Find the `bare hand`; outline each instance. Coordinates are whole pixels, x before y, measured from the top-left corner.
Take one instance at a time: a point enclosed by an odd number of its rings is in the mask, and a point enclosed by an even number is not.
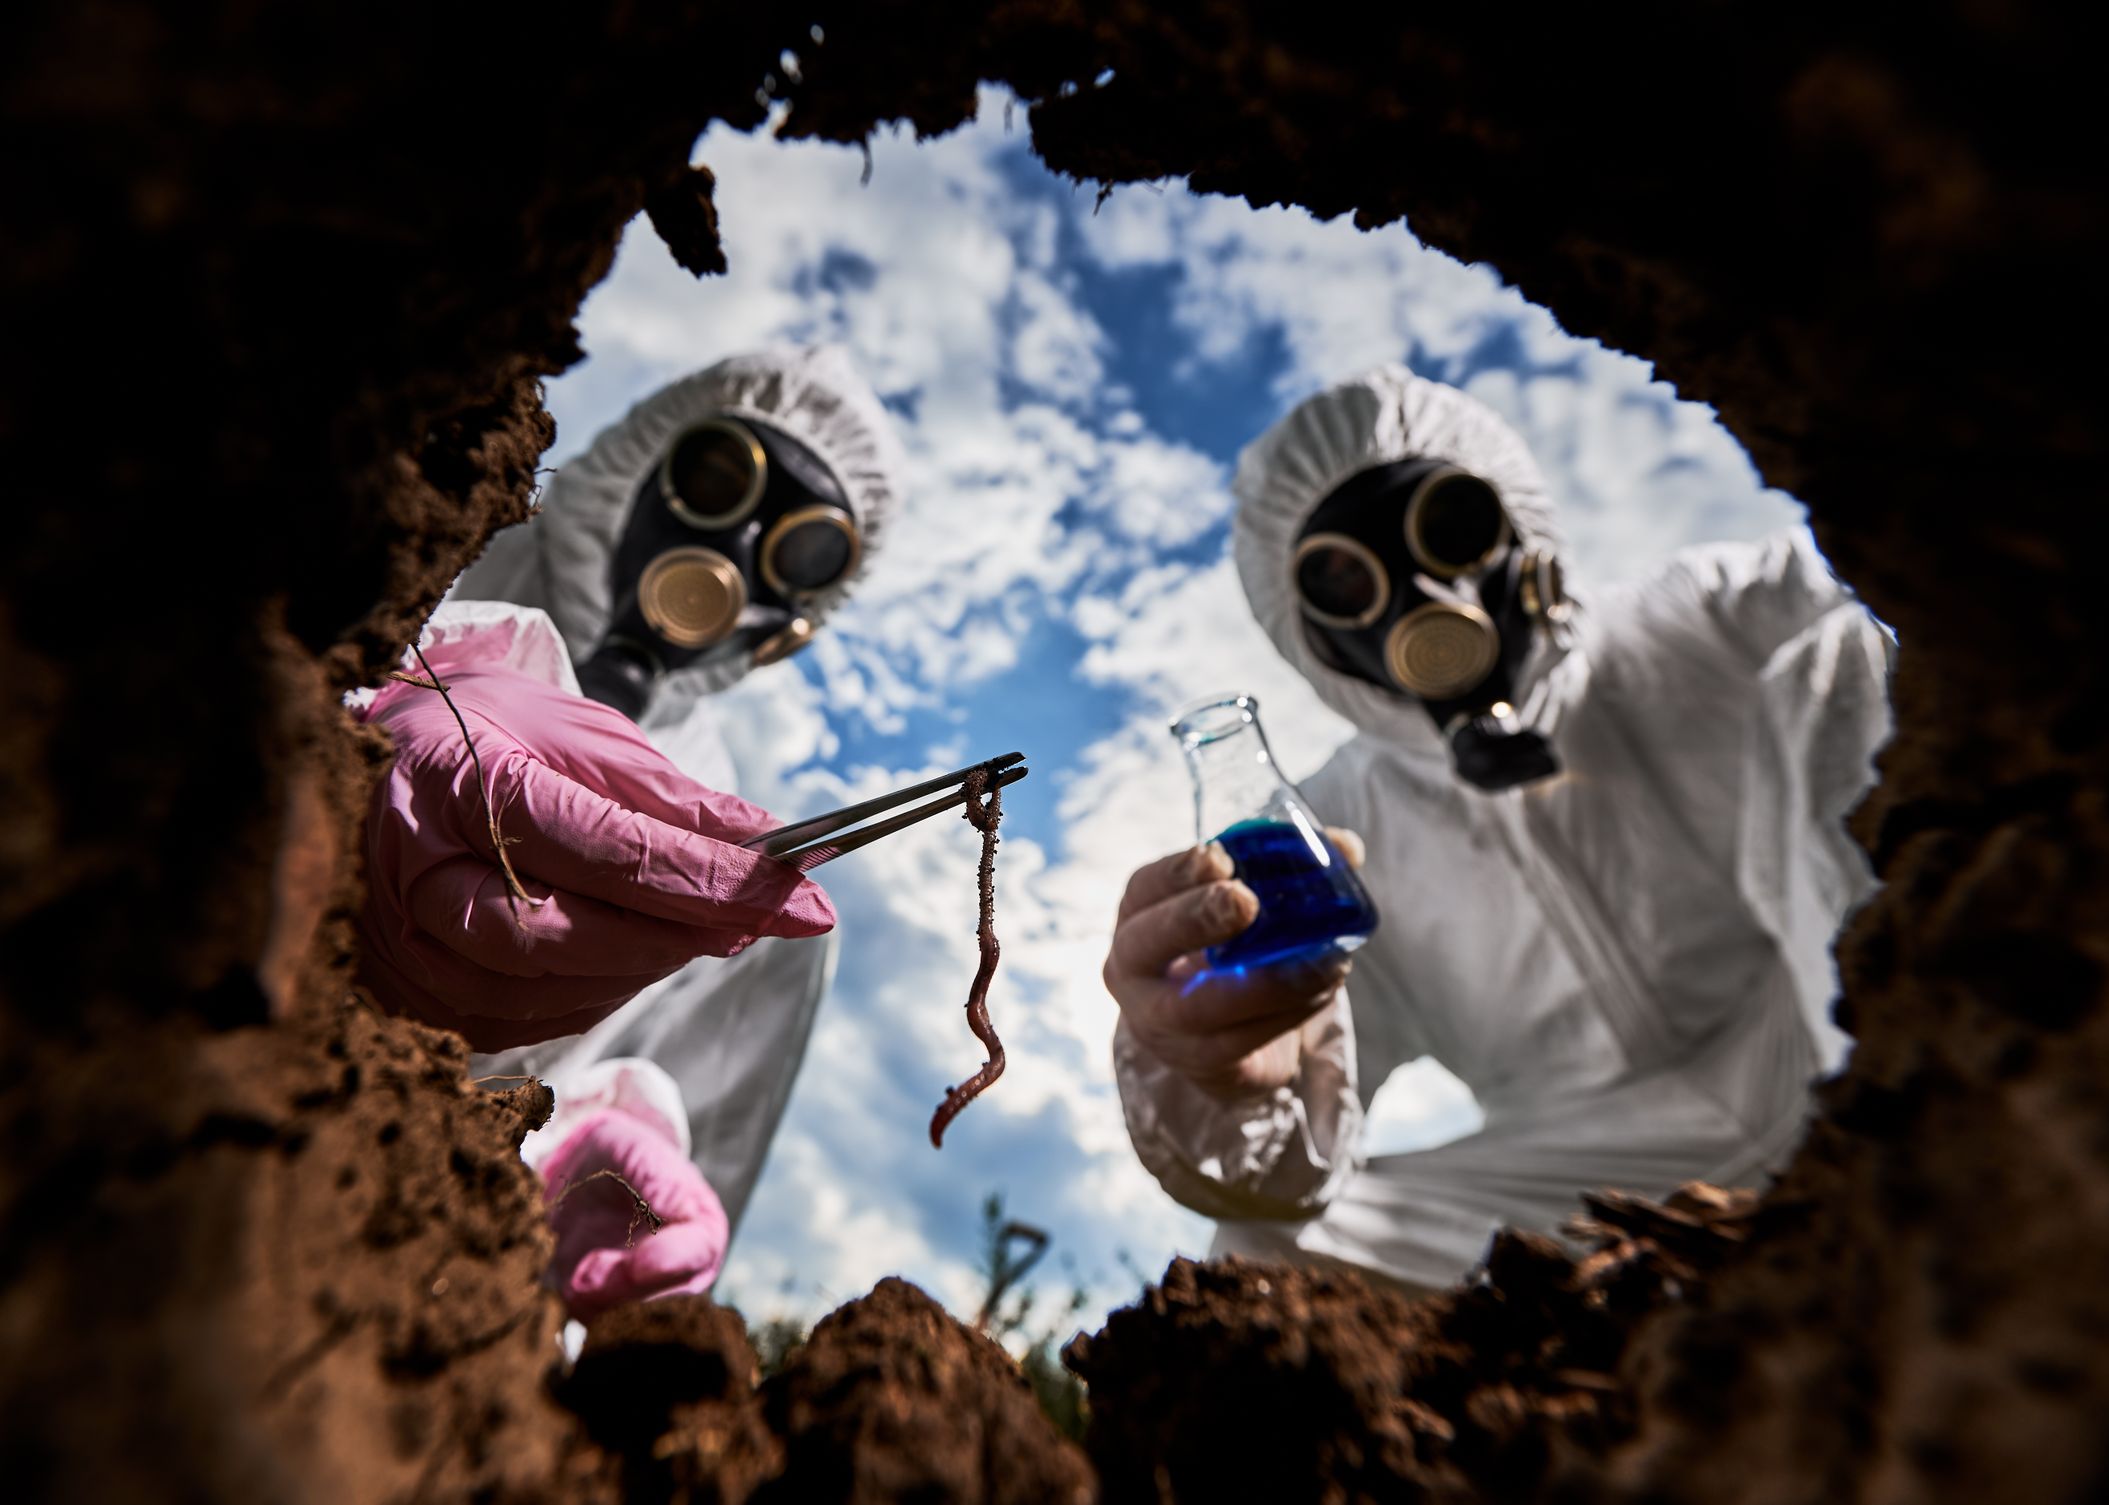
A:
[[[1136,871],[1129,881],[1102,976],[1135,1040],[1173,1069],[1208,1092],[1228,1096],[1292,1083],[1301,1065],[1301,1028],[1333,1003],[1349,971],[1349,959],[1340,953],[1237,972],[1208,972],[1202,952],[1232,939],[1257,919],[1260,904],[1251,889],[1233,878],[1234,865],[1221,847],[1213,844],[1165,857]],[[1327,835],[1353,867],[1361,866],[1364,845],[1354,832],[1328,828]]]

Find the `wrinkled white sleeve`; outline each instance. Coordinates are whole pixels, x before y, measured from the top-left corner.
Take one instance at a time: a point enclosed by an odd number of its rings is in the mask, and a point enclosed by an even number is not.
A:
[[[1424,1053],[1394,995],[1393,969],[1381,966],[1386,937],[1381,933],[1356,954],[1357,970],[1332,1007],[1303,1026],[1302,1063],[1297,1080],[1284,1088],[1228,1101],[1201,1091],[1158,1060],[1121,1025],[1115,1033],[1114,1058],[1127,1126],[1139,1158],[1176,1201],[1205,1215],[1230,1220],[1301,1220],[1318,1216],[1358,1167],[1365,1105],[1402,1062]],[[1324,820],[1368,834],[1369,771],[1348,748],[1299,786]],[[1356,995],[1376,1013],[1358,1019]]]
[[[1760,705],[1746,762],[1738,879],[1743,892],[1787,958],[1804,1016],[1828,1072],[1840,1064],[1851,1042],[1830,1018],[1838,987],[1831,946],[1842,921],[1876,886],[1868,859],[1846,830],[1846,817],[1876,779],[1873,758],[1892,730],[1888,686],[1890,643],[1886,633],[1857,602],[1836,606],[1779,648],[1768,661],[1759,682]]]
[[[429,654],[442,647],[472,649],[477,662],[503,665],[575,694],[581,693],[564,640],[544,610],[503,601],[449,599],[442,602],[428,621],[417,646]],[[378,690],[369,687],[348,693],[344,704],[362,713],[372,702]],[[419,673],[414,655],[406,649],[400,666],[404,672]]]
[[[1363,1109],[1356,1092],[1355,1041],[1346,994],[1304,1027],[1303,1063],[1295,1084],[1230,1100],[1203,1091],[1172,1070],[1134,1039],[1123,1020],[1114,1033],[1115,1070],[1130,1136],[1140,1159],[1174,1199],[1197,1212],[1220,1219],[1304,1219],[1316,1216],[1352,1169]]]
[[[1709,621],[1713,636],[1754,670],[1762,668],[1779,649],[1833,609],[1854,599],[1845,585],[1836,578],[1806,527],[1798,527],[1749,543],[1717,543],[1682,549],[1674,556],[1663,583],[1673,591],[1681,580]]]

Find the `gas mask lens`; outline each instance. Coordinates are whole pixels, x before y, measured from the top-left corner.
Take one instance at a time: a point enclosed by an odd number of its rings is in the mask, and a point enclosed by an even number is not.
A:
[[[1416,561],[1431,574],[1447,579],[1481,567],[1508,542],[1509,524],[1494,487],[1478,477],[1456,468],[1445,468],[1427,477],[1415,490],[1405,512],[1405,538]]]
[[[744,425],[712,417],[684,432],[668,452],[663,462],[659,483],[672,511],[692,527],[714,531],[731,527],[747,518],[760,503],[767,486],[767,463],[761,444]]]
[[[797,597],[821,591],[843,580],[854,570],[860,555],[860,540],[851,518],[832,508],[817,505],[788,513],[771,527],[762,541],[759,565],[764,581],[782,596]]]
[[[1318,533],[1300,542],[1293,560],[1297,590],[1305,615],[1322,625],[1352,629],[1368,626],[1382,614],[1391,594],[1389,576],[1381,560],[1367,546],[1341,533]]]

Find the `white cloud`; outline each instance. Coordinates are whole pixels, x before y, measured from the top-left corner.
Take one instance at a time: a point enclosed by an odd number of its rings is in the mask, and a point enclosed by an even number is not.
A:
[[[1405,359],[1427,374],[1470,373],[1461,384],[1523,431],[1567,514],[1571,575],[1583,587],[1636,578],[1681,543],[1760,535],[1798,522],[1799,505],[1762,487],[1741,448],[1702,405],[1680,402],[1644,361],[1566,335],[1549,312],[1528,302],[1485,267],[1464,265],[1419,244],[1400,225],[1364,234],[1344,218],[1324,223],[1297,209],[1252,210],[1236,200],[1196,197],[1182,189],[1123,187],[1079,227],[1088,253],[1106,268],[1173,266],[1179,270],[1173,316],[1192,341],[1185,377],[1205,386],[1264,334],[1278,335],[1289,358],[1275,385],[1285,405],[1369,365]]]
[[[1053,283],[1039,274],[1025,273],[1019,276],[1014,295],[1020,326],[1012,338],[1010,374],[1024,385],[1074,404],[1090,404],[1103,383],[1103,367],[1098,353],[1105,342],[1104,332]]]
[[[1102,448],[1106,465],[1082,500],[1112,528],[1126,537],[1162,548],[1191,543],[1215,524],[1226,521],[1231,510],[1224,467],[1188,446],[1142,434],[1108,442]]]

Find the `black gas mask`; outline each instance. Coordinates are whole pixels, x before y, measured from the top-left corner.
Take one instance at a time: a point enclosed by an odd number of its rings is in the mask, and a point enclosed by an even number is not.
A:
[[[856,512],[835,477],[810,448],[774,426],[723,415],[704,419],[680,433],[639,487],[609,568],[613,608],[607,633],[578,670],[583,692],[638,719],[658,681],[667,671],[752,653],[757,666],[775,662],[805,647],[814,632],[806,604],[853,573],[862,553]]]
[[[1478,476],[1436,459],[1412,458],[1363,470],[1336,488],[1304,522],[1293,558],[1293,577],[1307,632],[1322,660],[1336,670],[1419,700],[1449,742],[1459,777],[1483,789],[1499,791],[1556,773],[1557,759],[1544,736],[1521,725],[1514,708],[1516,685],[1539,626],[1562,623],[1568,612],[1559,563],[1548,553],[1520,548],[1497,491]]]

